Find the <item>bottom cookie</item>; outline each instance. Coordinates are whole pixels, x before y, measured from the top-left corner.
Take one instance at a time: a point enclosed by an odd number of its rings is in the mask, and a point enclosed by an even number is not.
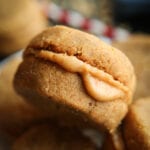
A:
[[[61,127],[57,125],[47,124],[42,124],[44,125],[39,125],[30,129],[19,138],[16,140],[12,148],[14,150],[96,150],[97,148],[95,144],[91,141],[91,139],[82,134],[79,130],[74,129],[70,128]]]

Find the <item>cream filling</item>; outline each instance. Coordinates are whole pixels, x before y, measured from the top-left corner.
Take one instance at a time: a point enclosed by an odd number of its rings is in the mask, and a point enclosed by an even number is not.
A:
[[[58,64],[69,72],[78,73],[80,74],[83,80],[85,88],[86,88],[88,94],[92,97],[98,101],[108,101],[116,99],[125,97],[128,93],[129,92],[128,88],[121,83],[121,82],[114,80],[112,76],[105,72],[82,61],[78,59],[74,56],[69,56],[66,54],[55,53],[50,51],[42,50],[37,53],[36,51],[36,57],[38,57],[50,60],[51,61]],[[30,52],[33,53],[33,52],[34,51]]]

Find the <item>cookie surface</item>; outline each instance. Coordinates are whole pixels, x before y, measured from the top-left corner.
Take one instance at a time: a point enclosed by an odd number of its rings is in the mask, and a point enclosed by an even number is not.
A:
[[[46,124],[44,125],[40,125],[32,128],[21,136],[22,137],[18,138],[14,144],[12,149],[15,150],[27,150],[25,149],[32,150],[78,150],[96,150],[96,146],[95,145],[89,138],[85,136],[79,131],[75,129],[66,128],[57,126],[57,125]]]
[[[138,150],[149,150],[150,148],[150,120],[149,116],[150,112],[150,97],[146,97],[148,98],[143,98],[136,101],[133,104],[129,110],[129,111],[124,121],[123,126],[123,133],[125,141],[126,144],[128,149],[131,150],[135,149]]]
[[[126,113],[128,108],[128,104],[131,102],[132,96],[134,90],[135,82],[134,70],[130,62],[126,56],[118,50],[107,45],[94,36],[77,30],[62,26],[56,26],[46,30],[31,41],[24,54],[24,61],[20,66],[16,75],[14,83],[17,91],[22,95],[41,108],[43,106],[46,111],[49,112],[48,106],[51,101],[70,108],[73,111],[82,116],[83,116],[84,120],[88,120],[98,125],[100,129],[105,129],[112,131],[116,128]],[[102,82],[98,83],[101,88],[99,89],[101,94],[97,99],[88,93],[84,79],[83,81],[84,76],[88,71],[93,73],[97,72],[101,80],[102,77]],[[91,86],[90,82],[94,83],[92,88],[96,93],[95,83],[100,82],[93,77],[94,80],[86,80],[89,86]],[[74,71],[76,63],[78,63],[82,72]],[[60,61],[60,56],[65,56],[65,61]],[[115,95],[119,95],[119,97],[111,98]],[[84,65],[85,67],[87,72],[84,72]],[[50,58],[50,54],[55,55]],[[62,64],[70,68],[65,68]],[[67,61],[71,61],[71,65]],[[123,92],[123,96],[119,94]],[[38,99],[40,95],[41,100]],[[109,98],[112,94],[113,96]],[[82,67],[80,67],[81,63]]]

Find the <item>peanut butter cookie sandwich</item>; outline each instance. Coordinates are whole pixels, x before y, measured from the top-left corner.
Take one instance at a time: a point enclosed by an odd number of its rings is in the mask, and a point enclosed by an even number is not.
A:
[[[128,58],[120,51],[106,44],[94,36],[75,29],[63,26],[55,26],[49,28],[34,38],[27,47],[24,53],[23,63],[20,66],[15,76],[14,83],[16,91],[35,105],[36,105],[50,113],[49,107],[52,102],[68,108],[72,112],[77,114],[80,119],[80,116],[86,125],[86,121],[97,127],[101,130],[107,130],[111,132],[118,126],[128,111],[128,106],[131,102],[135,86],[135,79],[134,70]]]

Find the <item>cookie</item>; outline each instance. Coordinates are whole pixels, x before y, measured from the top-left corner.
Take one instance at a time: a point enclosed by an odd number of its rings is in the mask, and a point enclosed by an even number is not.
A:
[[[150,96],[149,90],[150,88],[150,51],[150,37],[149,35],[139,34],[132,34],[130,38],[123,42],[116,42],[112,43],[112,45],[118,48],[124,52],[129,58],[133,64],[133,66],[134,66],[137,79],[137,87],[135,92],[134,99],[138,99],[144,97]]]
[[[126,117],[125,118],[123,125],[123,134],[127,148],[129,150],[149,150],[150,148],[150,120],[149,116],[150,112],[150,97],[146,97],[148,98],[143,98],[136,101],[133,104],[129,110],[129,111]]]
[[[0,3],[0,56],[5,56],[11,53],[26,47],[27,44],[33,37],[44,29],[45,29],[47,23],[44,17],[41,13],[39,9],[37,2],[33,1],[25,0],[19,1],[21,0],[10,0],[12,1],[6,0],[1,0]]]
[[[17,139],[13,145],[13,150],[27,150],[25,149],[32,150],[96,150],[96,146],[92,141],[92,140],[85,136],[79,131],[75,129],[60,127],[56,125],[49,124],[45,124],[43,125],[39,125],[35,127],[32,128],[26,132],[19,138]]]
[[[18,136],[21,133],[27,128],[31,126],[31,125],[46,119],[47,118],[46,114],[43,113],[32,106],[25,101],[24,101],[22,97],[19,96],[15,91],[12,83],[14,75],[18,67],[22,60],[20,54],[16,54],[12,56],[11,56],[0,65],[0,131],[2,131],[14,137]]]
[[[49,106],[51,102],[67,107],[74,112],[75,112],[84,120],[88,120],[97,126],[101,130],[108,130],[111,132],[118,126],[128,110],[128,106],[131,102],[135,86],[135,77],[132,65],[126,56],[118,50],[104,43],[94,36],[75,29],[63,26],[55,26],[47,29],[32,40],[24,52],[24,59],[15,76],[14,83],[16,91],[24,97],[25,97],[32,103],[42,108],[50,114]]]

